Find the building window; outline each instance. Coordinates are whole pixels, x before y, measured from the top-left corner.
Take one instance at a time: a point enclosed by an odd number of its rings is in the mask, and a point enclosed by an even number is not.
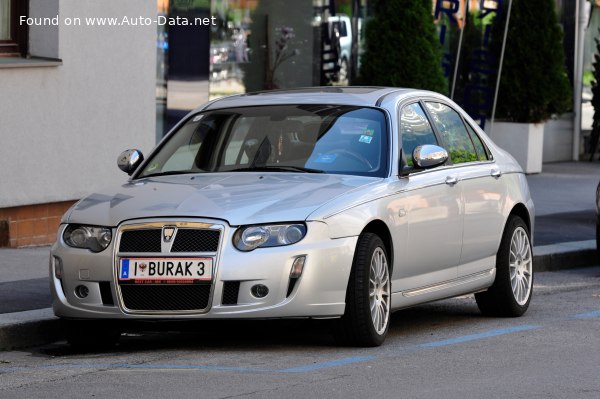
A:
[[[20,18],[27,15],[27,1],[17,0],[0,0],[0,56],[25,56],[27,53],[27,25],[20,25]]]

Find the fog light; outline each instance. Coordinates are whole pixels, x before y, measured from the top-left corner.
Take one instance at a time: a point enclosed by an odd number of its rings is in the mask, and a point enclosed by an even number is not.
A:
[[[78,298],[82,299],[87,297],[89,294],[89,288],[83,285],[80,285],[75,288],[75,294]]]
[[[304,256],[299,256],[294,260],[290,273],[290,278],[294,278],[296,279],[300,277],[303,271],[303,269],[305,262],[306,257]]]
[[[267,296],[269,292],[269,290],[267,286],[260,284],[258,284],[251,287],[251,294],[257,298],[263,298]]]
[[[61,279],[63,275],[63,269],[61,260],[59,257],[53,256],[52,259],[54,272],[55,276],[57,279]]]

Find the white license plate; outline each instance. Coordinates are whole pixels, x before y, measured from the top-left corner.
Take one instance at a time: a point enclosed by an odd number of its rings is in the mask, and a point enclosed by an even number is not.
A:
[[[170,283],[181,282],[190,283],[196,280],[212,280],[212,274],[213,258],[121,258],[119,264],[119,281],[137,282],[144,283],[157,283],[166,282]]]

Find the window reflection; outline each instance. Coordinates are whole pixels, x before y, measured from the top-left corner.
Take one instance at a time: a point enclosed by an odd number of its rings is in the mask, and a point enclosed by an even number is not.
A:
[[[442,137],[445,146],[449,153],[451,159],[453,164],[468,162],[477,161],[478,157],[473,143],[459,114],[448,106],[440,103],[426,102],[426,105],[433,118],[433,122],[436,126]]]
[[[422,145],[429,144],[437,145],[437,139],[422,108],[417,102],[406,106],[402,109],[401,120],[402,151],[406,164],[410,167],[414,166],[412,154],[415,148]]]

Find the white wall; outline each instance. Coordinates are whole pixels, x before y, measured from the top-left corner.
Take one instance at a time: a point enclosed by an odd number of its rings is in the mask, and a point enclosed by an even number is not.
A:
[[[139,148],[146,153],[152,148],[155,138],[155,106],[156,26],[102,27],[81,26],[67,27],[60,25],[58,33],[58,55],[63,61],[62,66],[30,68],[0,68],[0,208],[14,206],[77,199],[105,186],[122,183],[128,177],[117,169],[116,160],[119,153],[125,148]],[[57,0],[61,19],[68,17],[112,17],[135,16],[156,17],[156,0]],[[52,2],[33,0],[31,14],[40,13],[34,8]],[[33,48],[40,52],[38,41]]]

